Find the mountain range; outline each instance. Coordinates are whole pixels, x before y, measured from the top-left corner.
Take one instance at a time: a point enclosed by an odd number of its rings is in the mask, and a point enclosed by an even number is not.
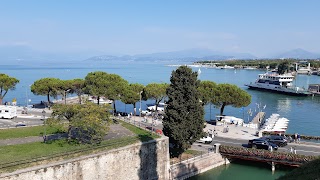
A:
[[[288,58],[305,59],[316,59],[320,58],[320,54],[318,53],[313,53],[300,48],[296,49],[293,49],[293,50],[282,53],[275,56],[274,58]]]
[[[25,62],[57,62],[74,61],[74,62],[83,60],[88,61],[134,61],[175,62],[175,61],[192,62],[202,60],[219,60],[242,59],[258,59],[260,58],[248,53],[221,52],[208,49],[198,48],[182,50],[181,51],[163,52],[146,54],[128,55],[117,56],[111,55],[106,55],[92,56],[99,53],[80,52],[68,53],[51,53],[39,51],[33,49],[26,46],[0,46],[0,64],[19,64]],[[278,54],[267,58],[286,58],[309,59],[313,59],[320,58],[320,54],[307,51],[303,49],[296,49]]]
[[[211,49],[190,49],[186,50],[168,52],[165,52],[148,54],[144,54],[129,56],[130,55],[122,56],[109,56],[111,55],[94,56],[86,60],[89,61],[110,61],[114,60],[119,61],[119,60],[130,61],[188,61],[192,62],[202,60],[220,60],[243,59],[262,59],[251,54],[247,53],[222,52],[210,50]],[[299,48],[300,49],[295,49],[272,56],[266,58],[269,58],[267,59],[283,58],[306,59],[315,59],[320,58],[320,54],[310,52]]]

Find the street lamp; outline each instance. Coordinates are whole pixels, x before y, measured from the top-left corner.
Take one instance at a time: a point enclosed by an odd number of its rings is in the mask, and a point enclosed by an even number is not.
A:
[[[43,109],[42,114],[44,122],[44,133],[43,140],[44,138],[44,143],[46,143],[46,138],[47,140],[46,133],[46,119],[45,114],[46,116],[46,111],[44,110]]]
[[[142,119],[141,118],[141,111],[142,113],[141,103],[142,95],[143,91],[140,91],[140,103],[139,114],[140,118],[139,125],[140,128],[140,124]]]
[[[64,95],[65,105],[67,104],[67,93],[72,89],[69,89],[64,91]]]
[[[140,91],[140,107],[139,111],[140,109],[139,113],[140,111],[139,117],[140,115],[140,120],[141,118],[141,111],[142,113],[141,105],[142,107],[141,103],[142,95],[143,91]]]

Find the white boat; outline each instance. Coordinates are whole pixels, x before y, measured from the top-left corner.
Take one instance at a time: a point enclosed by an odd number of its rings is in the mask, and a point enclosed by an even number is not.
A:
[[[298,87],[294,87],[293,84],[294,77],[293,75],[289,73],[280,75],[277,73],[273,72],[269,72],[267,73],[261,74],[260,73],[258,78],[254,83],[246,84],[244,84],[250,88],[250,89],[263,90],[274,92],[291,95],[298,96],[308,96],[313,94],[303,88]]]
[[[159,103],[158,108],[157,106],[157,111],[162,112],[164,112],[164,109],[166,105],[165,103]],[[155,111],[156,109],[156,105],[147,105],[148,107],[146,108],[150,111]]]
[[[217,68],[224,69],[234,69],[234,67],[226,65],[222,66],[220,66]]]
[[[285,132],[287,130],[288,126],[289,120],[285,118],[280,118],[280,115],[278,114],[273,114],[268,118],[266,119],[261,128],[260,131],[265,132]]]
[[[309,84],[308,91],[314,94],[315,95],[320,95],[320,84]]]
[[[99,100],[99,104],[111,104],[114,102],[111,100],[107,99],[103,97],[100,97]],[[98,103],[98,101],[97,97],[91,96],[89,96],[88,101],[92,102],[96,104]]]
[[[250,66],[246,66],[245,68],[244,66],[244,69],[249,70],[256,70],[258,68]]]
[[[219,121],[231,124],[242,125],[243,125],[243,121],[244,123],[243,119],[234,117],[235,116],[216,116],[216,119]]]

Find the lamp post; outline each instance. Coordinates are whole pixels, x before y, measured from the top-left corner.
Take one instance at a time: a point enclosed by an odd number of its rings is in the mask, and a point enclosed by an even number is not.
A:
[[[140,101],[139,114],[140,118],[139,125],[140,128],[140,123],[142,119],[141,118],[141,114],[142,110],[141,106],[142,92],[144,91],[140,91]]]
[[[142,92],[144,91],[141,91],[140,94],[140,102],[139,115],[141,119],[141,114],[142,110],[141,106],[142,106],[141,102],[142,96]]]
[[[44,138],[44,143],[46,143],[46,138],[47,140],[46,133],[46,119],[45,114],[46,116],[46,111],[44,110],[43,109],[42,114],[44,121],[44,135],[43,140]]]
[[[69,89],[64,91],[64,95],[65,105],[67,104],[67,93],[72,89]]]
[[[26,107],[28,107],[28,96],[27,85],[26,88]]]

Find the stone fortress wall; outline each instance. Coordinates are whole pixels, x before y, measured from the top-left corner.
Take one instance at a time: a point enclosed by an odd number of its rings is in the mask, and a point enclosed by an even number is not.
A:
[[[19,170],[11,173],[1,174],[0,179],[7,180],[24,180],[31,179],[36,180],[40,179],[51,180],[95,180],[108,179],[112,180],[116,179],[121,180],[121,179],[126,180],[153,179],[166,180],[170,178],[169,175],[170,162],[169,157],[169,142],[168,138],[163,136],[161,138],[142,143],[138,143],[124,147],[103,152],[96,154],[88,155],[73,159],[48,164]]]

